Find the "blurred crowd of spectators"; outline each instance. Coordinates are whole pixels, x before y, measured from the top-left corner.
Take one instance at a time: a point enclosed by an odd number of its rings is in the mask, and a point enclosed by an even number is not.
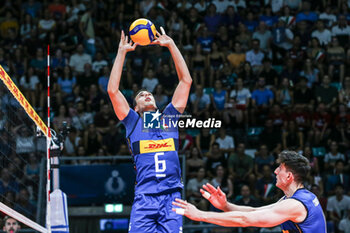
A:
[[[180,152],[187,156],[187,199],[205,209],[212,209],[199,195],[198,187],[207,181],[221,186],[231,201],[246,205],[258,206],[276,201],[282,195],[274,185],[275,158],[279,152],[285,149],[293,149],[303,154],[311,160],[312,170],[306,186],[318,195],[328,220],[329,232],[348,232],[350,199],[349,157],[350,135],[350,1],[344,0],[248,0],[180,0],[135,0],[106,1],[100,0],[45,1],[25,0],[2,0],[0,6],[0,63],[44,120],[46,115],[46,46],[50,45],[51,56],[52,110],[53,127],[58,133],[61,129],[63,122],[67,122],[70,132],[65,141],[64,156],[128,155],[129,151],[125,143],[124,130],[114,113],[107,94],[109,75],[117,52],[121,29],[127,32],[131,22],[138,18],[144,17],[152,21],[157,27],[163,26],[182,52],[193,78],[193,86],[188,103],[187,113],[199,119],[217,118],[223,121],[223,127],[219,130],[180,130]],[[122,78],[121,89],[132,107],[134,93],[141,88],[145,88],[154,94],[158,106],[161,110],[170,101],[178,80],[169,51],[159,46],[139,47],[133,52],[128,53]],[[16,137],[11,139],[5,133],[1,133],[2,153],[6,152],[7,140],[15,140],[15,145],[22,145],[25,151],[19,153],[33,153],[34,143],[26,130],[19,130]],[[2,131],[6,125],[7,107],[16,105],[3,88],[1,96],[0,125]],[[242,232],[257,232],[257,229],[246,229]],[[259,232],[269,232],[265,228]]]

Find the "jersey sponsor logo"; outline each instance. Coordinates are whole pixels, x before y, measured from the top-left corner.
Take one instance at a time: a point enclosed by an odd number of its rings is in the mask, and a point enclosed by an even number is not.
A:
[[[140,153],[148,153],[166,151],[175,151],[175,144],[173,138],[167,138],[169,139],[153,140],[141,140],[140,143]]]
[[[315,207],[319,205],[319,201],[317,197],[315,197],[312,202],[313,202],[313,203]]]
[[[282,230],[282,233],[289,233],[289,231],[287,230]]]

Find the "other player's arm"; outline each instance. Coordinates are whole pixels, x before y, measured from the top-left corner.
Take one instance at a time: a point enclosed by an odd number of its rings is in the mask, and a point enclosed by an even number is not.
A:
[[[271,208],[248,212],[235,211],[225,212],[217,213],[219,212],[210,212],[202,211],[198,210],[195,206],[180,199],[176,199],[176,202],[173,202],[174,205],[180,207],[180,209],[172,209],[179,214],[181,214],[195,221],[201,221],[215,224],[227,227],[248,227],[252,226],[257,227],[272,227],[280,224],[284,222],[289,220],[297,223],[301,222],[305,219],[307,215],[307,211],[302,203],[294,199],[289,199],[279,202]]]
[[[117,56],[114,62],[113,67],[111,72],[107,90],[113,106],[115,112],[119,120],[123,120],[129,112],[130,107],[127,101],[122,93],[119,89],[120,81],[122,73],[125,57],[127,52],[135,50],[137,45],[136,43],[132,45],[132,41],[128,42],[128,37],[124,35],[124,31],[121,32],[121,37]]]
[[[179,82],[176,88],[172,99],[172,103],[175,108],[181,113],[183,113],[187,103],[191,85],[192,83],[192,79],[189,71],[185,61],[179,50],[174,42],[170,37],[166,35],[164,30],[161,26],[161,36],[158,32],[158,38],[152,44],[158,44],[162,46],[168,47],[173,58],[176,70],[179,80]]]
[[[205,184],[201,190],[200,191],[203,197],[207,199],[213,206],[225,212],[233,211],[248,212],[256,211],[265,209],[269,209],[275,206],[275,205],[279,202],[268,205],[260,207],[241,206],[239,205],[234,204],[227,201],[226,195],[220,188],[220,187],[216,188],[209,183]]]

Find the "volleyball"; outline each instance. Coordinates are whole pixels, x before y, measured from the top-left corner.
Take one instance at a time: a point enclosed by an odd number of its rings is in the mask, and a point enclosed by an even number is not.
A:
[[[144,46],[150,44],[154,39],[156,34],[156,30],[155,26],[150,20],[142,18],[136,20],[130,25],[129,32],[130,37],[134,43],[138,43],[140,45]]]

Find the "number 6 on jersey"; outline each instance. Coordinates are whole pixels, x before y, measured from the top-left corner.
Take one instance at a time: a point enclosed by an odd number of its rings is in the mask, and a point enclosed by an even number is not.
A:
[[[162,152],[158,153],[157,152],[154,156],[155,163],[155,167],[156,177],[165,177],[166,175],[165,173],[161,173],[164,172],[166,169],[166,161],[164,160],[159,160],[158,156],[164,155],[164,153]]]

